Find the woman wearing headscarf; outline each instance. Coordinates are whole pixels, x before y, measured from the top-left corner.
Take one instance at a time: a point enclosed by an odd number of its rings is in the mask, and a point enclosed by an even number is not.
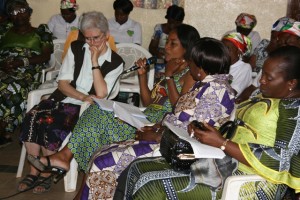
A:
[[[238,32],[248,37],[251,41],[252,45],[252,48],[251,55],[253,51],[257,46],[260,43],[261,39],[260,35],[257,31],[253,31],[253,30],[257,23],[256,17],[253,15],[246,13],[243,13],[239,14],[235,21],[236,27],[236,29],[228,32],[224,34],[227,34],[231,32]]]
[[[142,45],[142,29],[140,23],[133,20],[128,17],[133,9],[133,5],[131,1],[129,0],[115,0],[113,4],[113,7],[115,11],[114,13],[115,17],[108,20],[110,33],[114,38],[116,43],[134,43],[140,45]]]
[[[252,70],[250,64],[246,63],[242,60],[243,57],[249,55],[251,50],[251,43],[250,39],[240,33],[236,32],[234,32],[224,36],[222,39],[222,41],[229,50],[230,55],[231,59],[231,64],[229,74],[233,75],[233,79],[231,83],[231,87],[235,90],[236,97],[237,96],[247,87],[251,84],[252,80]]]
[[[71,30],[75,30],[78,29],[79,23],[78,25],[79,16],[76,15],[76,10],[78,9],[78,5],[75,0],[61,0],[60,7],[60,12],[62,13],[52,16],[48,23],[49,28],[53,34],[54,38],[59,39],[66,39]]]
[[[32,14],[33,10],[25,0],[9,0],[6,5],[6,12],[8,20],[0,24],[0,146],[4,146],[12,142],[11,136],[17,126],[22,122],[24,113],[26,109],[26,101],[28,92],[37,88],[41,82],[41,72],[50,58],[50,56],[53,50],[52,35],[46,24],[42,24],[37,27],[33,27],[30,22],[30,18]]]

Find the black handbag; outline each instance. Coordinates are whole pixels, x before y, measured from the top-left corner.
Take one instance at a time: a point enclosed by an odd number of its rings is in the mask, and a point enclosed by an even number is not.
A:
[[[170,130],[166,128],[162,135],[161,141],[160,144],[160,153],[172,167],[175,171],[186,172],[184,171],[189,172],[190,171],[190,167],[194,162],[198,160],[194,157],[194,153],[192,147],[190,143],[180,138]],[[228,121],[221,126],[219,130],[220,131],[222,135],[226,134],[226,138],[231,138],[236,128],[236,123],[231,121]],[[196,124],[195,124],[198,128],[202,128],[200,123]]]
[[[190,165],[196,161],[197,159],[194,158],[194,153],[192,147],[189,142],[179,138],[179,137],[170,130],[167,127],[163,133],[160,144],[160,152],[161,154],[172,167],[175,171],[186,171],[190,169]]]

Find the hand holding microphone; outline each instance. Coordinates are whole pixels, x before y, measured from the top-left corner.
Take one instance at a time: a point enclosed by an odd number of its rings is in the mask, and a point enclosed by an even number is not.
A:
[[[145,59],[141,59],[141,58],[137,61],[136,62],[134,66],[128,69],[123,71],[122,74],[124,74],[140,69],[144,69],[145,71],[146,73],[146,71],[145,67],[150,65],[156,63],[157,60],[156,57],[151,57],[147,59],[143,58]]]

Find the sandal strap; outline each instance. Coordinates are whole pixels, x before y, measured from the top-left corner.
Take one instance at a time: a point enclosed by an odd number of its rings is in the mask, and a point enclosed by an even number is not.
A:
[[[49,190],[51,186],[52,181],[52,177],[51,176],[49,177],[44,177],[40,176],[37,181],[35,185],[35,187],[39,187],[38,186],[45,188],[45,190]]]
[[[25,176],[24,179],[23,179],[18,183],[20,184],[24,184],[28,187],[26,188],[30,188],[34,186],[38,179],[38,176],[33,175],[29,174]]]
[[[50,168],[51,166],[51,164],[49,156],[46,156],[47,162],[47,167]]]

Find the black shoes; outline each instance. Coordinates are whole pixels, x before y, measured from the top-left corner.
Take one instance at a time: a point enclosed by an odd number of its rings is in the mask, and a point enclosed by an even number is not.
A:
[[[43,172],[47,172],[53,174],[54,178],[53,177],[53,182],[56,183],[62,178],[63,178],[66,173],[66,170],[62,168],[54,166],[51,166],[51,164],[50,160],[48,156],[46,156],[47,162],[47,166],[43,164],[40,160],[40,157],[36,157],[31,155],[28,155],[27,158],[30,163],[36,168],[40,171]]]

